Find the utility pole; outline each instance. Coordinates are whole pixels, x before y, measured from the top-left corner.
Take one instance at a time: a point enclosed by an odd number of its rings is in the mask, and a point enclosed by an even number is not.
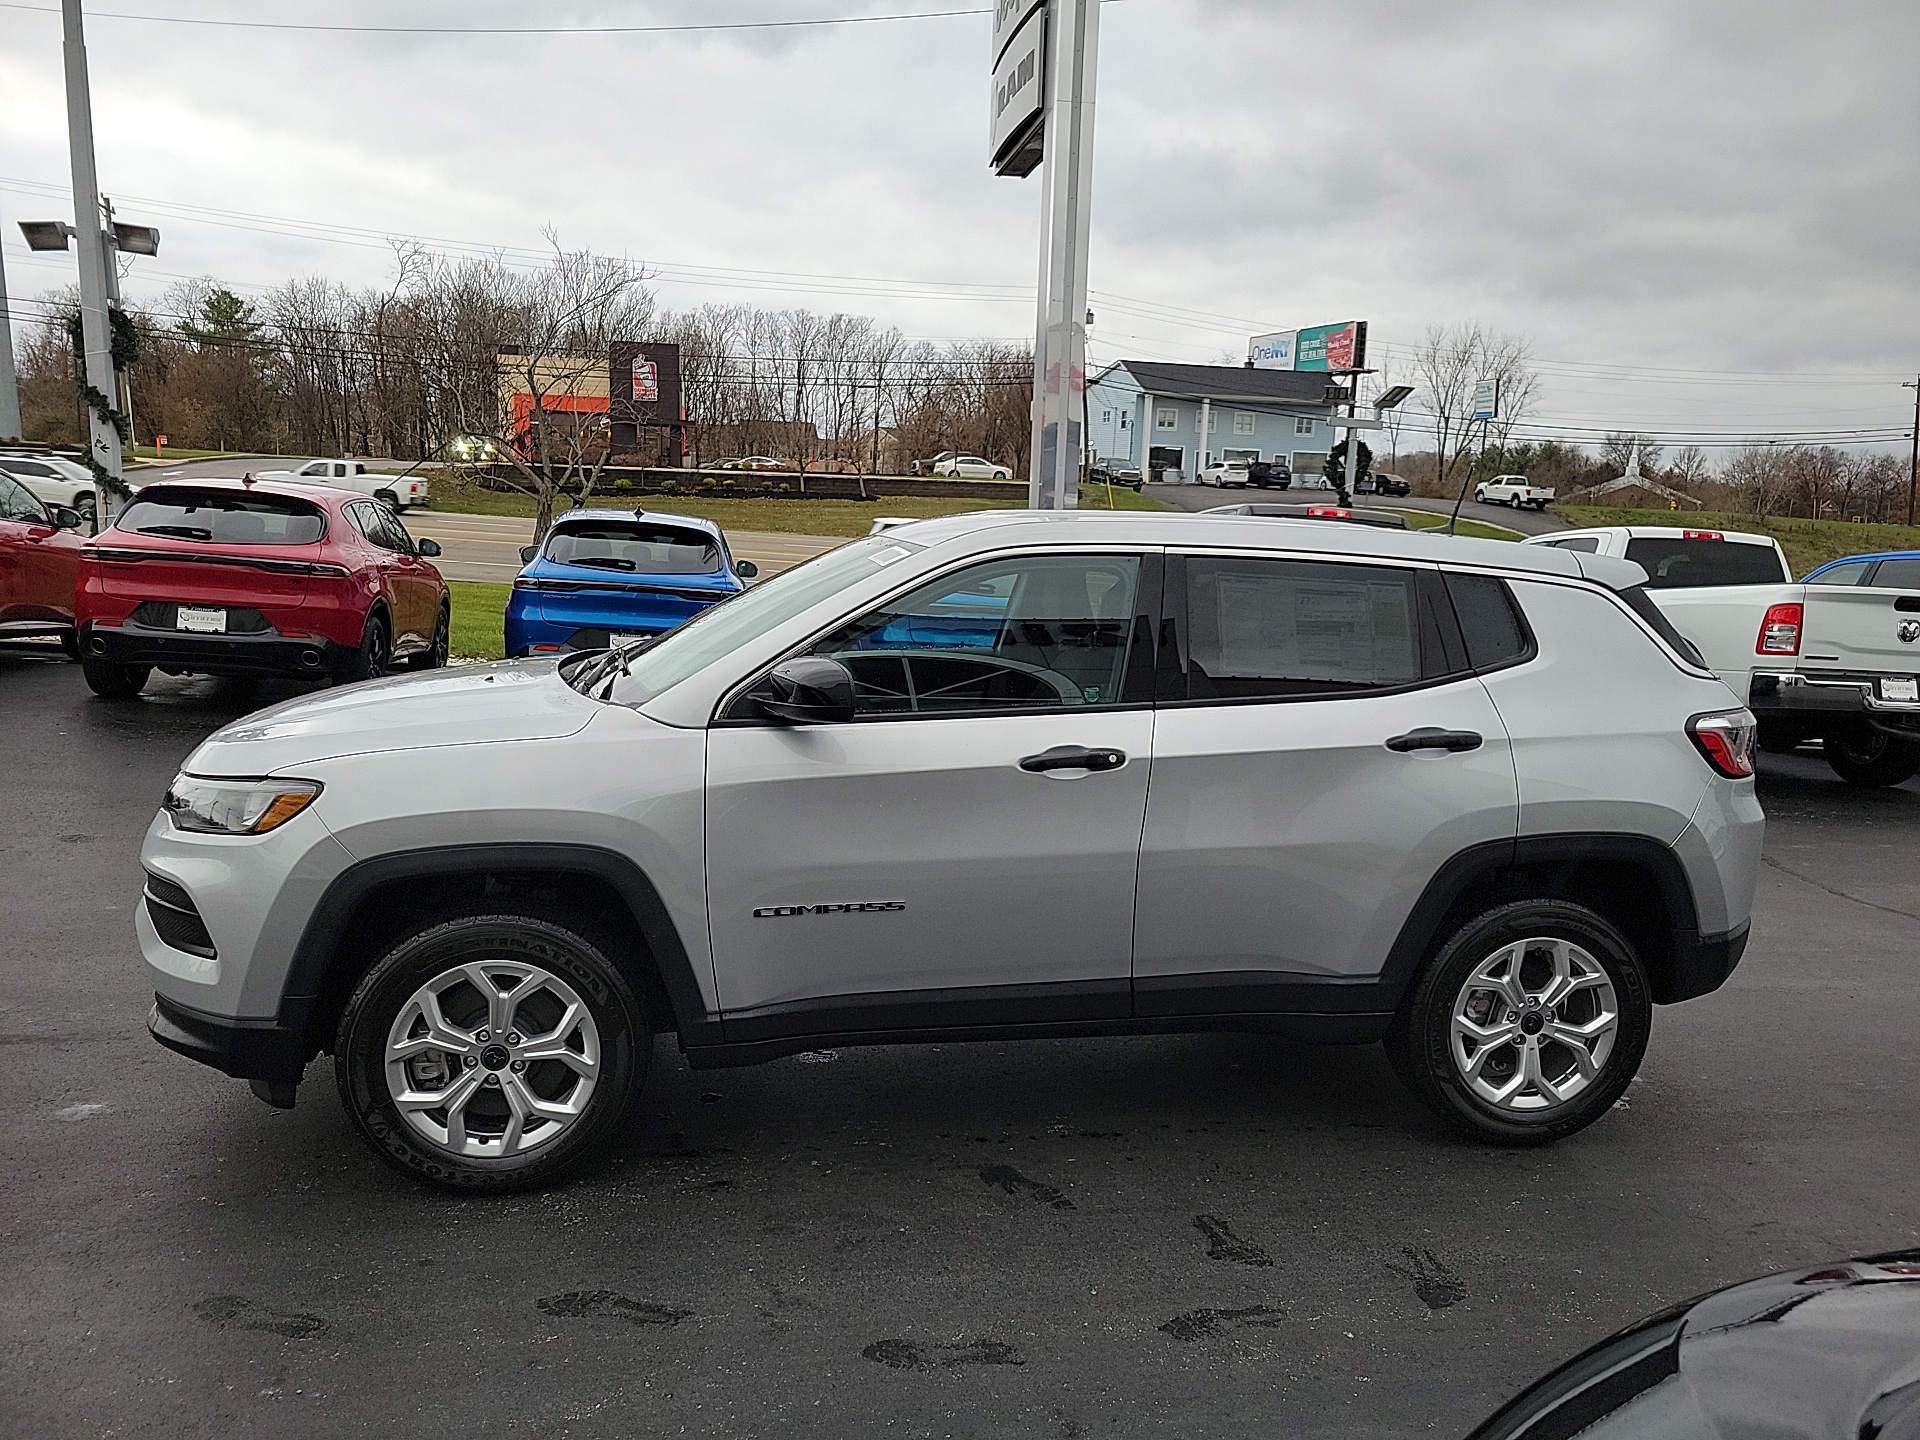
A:
[[[1906,515],[1906,524],[1911,527],[1915,524],[1916,487],[1920,487],[1920,376],[1913,382],[1903,382],[1903,388],[1912,388],[1916,390],[1912,450],[1910,465],[1909,492]]]
[[[0,261],[0,440],[19,440],[22,435],[22,429],[9,309],[5,281],[4,264]]]
[[[118,399],[108,314],[110,253],[102,222],[91,121],[90,96],[80,0],[62,0],[64,39],[63,46],[76,233],[78,244],[84,371],[88,385],[112,405]],[[110,477],[115,490],[124,485],[120,435],[113,423],[89,404],[90,458]],[[103,492],[97,496],[95,533],[109,520],[116,495]]]

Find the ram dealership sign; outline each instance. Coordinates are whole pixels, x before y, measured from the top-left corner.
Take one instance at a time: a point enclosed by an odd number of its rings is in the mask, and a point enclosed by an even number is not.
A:
[[[1036,168],[1042,157],[1042,133],[1044,128],[1045,50],[1048,16],[1045,0],[995,0],[990,114],[991,166],[998,175],[1024,176]]]

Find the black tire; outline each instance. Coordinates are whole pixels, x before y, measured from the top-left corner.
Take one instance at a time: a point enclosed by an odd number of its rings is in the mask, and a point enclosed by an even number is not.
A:
[[[81,660],[84,679],[91,690],[103,699],[122,700],[134,698],[140,693],[151,674],[151,666],[117,664],[104,657],[83,653]]]
[[[500,1193],[547,1185],[595,1155],[620,1129],[651,1061],[651,1030],[642,1000],[617,963],[610,943],[575,923],[530,913],[484,913],[453,917],[405,937],[387,951],[354,990],[342,1014],[334,1044],[336,1079],[342,1103],[356,1129],[381,1157],[413,1178],[466,1193]],[[387,1079],[388,1034],[421,988],[463,965],[479,963],[536,968],[561,981],[584,1005],[597,1039],[598,1071],[579,1113],[552,1137],[512,1156],[461,1154],[415,1127],[402,1113]],[[487,1007],[478,992],[456,980],[440,993],[446,1020],[485,1040],[481,1063],[446,1064],[450,1076],[482,1075],[461,1107],[466,1134],[483,1148],[504,1146],[510,1109],[503,1084],[533,1084],[544,1099],[570,1098],[567,1086],[587,1083],[558,1060],[537,1061],[515,1074],[511,1061],[497,1065],[490,1051],[514,1052],[484,1028]],[[449,1077],[441,1087],[409,1076],[406,1084],[452,1089],[459,1081]],[[536,991],[532,999],[556,1003],[550,992]],[[453,1116],[448,1111],[434,1128],[447,1130]]]
[[[62,632],[59,638],[59,642],[63,652],[70,660],[80,660],[82,654],[77,632],[72,630]]]
[[[350,660],[344,680],[354,682],[378,678],[387,674],[391,661],[391,637],[384,611],[376,609],[370,613],[364,627],[360,645]]]
[[[1626,938],[1604,918],[1583,907],[1560,901],[1534,900],[1505,904],[1471,919],[1444,940],[1417,979],[1396,1016],[1386,1042],[1389,1058],[1403,1082],[1442,1119],[1466,1136],[1497,1144],[1521,1146],[1553,1142],[1579,1131],[1607,1112],[1626,1089],[1642,1061],[1651,1030],[1651,994],[1644,966]],[[1498,1106],[1474,1092],[1455,1060],[1452,1039],[1453,1011],[1475,971],[1509,945],[1534,938],[1570,941],[1599,966],[1612,990],[1617,1014],[1610,1047],[1599,1060],[1597,1074],[1567,1100],[1523,1110]],[[1538,1053],[1556,1057],[1567,1049],[1566,1042],[1548,1042]],[[1524,963],[1531,968],[1543,962],[1539,952],[1527,951]],[[1493,1047],[1489,1065],[1501,1061],[1505,1044]],[[1517,1053],[1508,1074],[1519,1073]],[[1564,1085],[1572,1071],[1554,1077]]]
[[[1920,742],[1902,739],[1878,730],[1867,730],[1846,735],[1824,737],[1823,746],[1828,763],[1835,773],[1848,784],[1865,788],[1882,788],[1900,785],[1920,771]]]
[[[443,668],[448,662],[450,650],[450,605],[444,601],[439,610],[433,642],[427,650],[410,658],[408,662],[409,668],[415,670],[429,670]]]
[[[387,507],[391,513],[397,516],[404,510],[395,491],[387,488],[382,488],[374,492],[372,498]]]
[[[92,529],[95,525],[97,513],[97,501],[93,492],[81,492],[76,499],[73,507],[80,516],[88,529]]]

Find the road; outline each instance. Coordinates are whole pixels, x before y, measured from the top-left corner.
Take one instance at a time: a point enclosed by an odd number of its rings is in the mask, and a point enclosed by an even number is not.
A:
[[[1212,486],[1149,484],[1144,493],[1191,511],[1251,500],[1255,502],[1329,504],[1334,500],[1333,492],[1322,490],[1261,491],[1249,488],[1224,489]],[[1461,506],[1460,516],[1531,535],[1568,528],[1567,522],[1550,513],[1512,510],[1506,507],[1480,504],[1469,497]],[[1453,501],[1415,497],[1381,497],[1379,503],[1389,508],[1422,510],[1451,515]],[[1373,497],[1360,497],[1362,505],[1373,503]]]
[[[155,1045],[143,1032],[148,993],[131,933],[139,840],[175,767],[201,737],[251,704],[213,681],[159,679],[131,705],[92,700],[69,664],[0,657],[9,760],[0,800],[0,1096],[0,1431],[13,1440],[89,1435],[317,1437],[415,1435],[802,1437],[1326,1437],[1460,1433],[1532,1376],[1644,1311],[1756,1272],[1920,1242],[1920,989],[1913,982],[1920,781],[1886,793],[1848,790],[1814,757],[1764,757],[1760,791],[1772,818],[1750,952],[1722,993],[1658,1013],[1651,1050],[1628,1105],[1577,1138],[1545,1151],[1490,1150],[1452,1139],[1397,1087],[1379,1049],[1325,1049],[1232,1035],[850,1050],[696,1075],[666,1041],[627,1145],[613,1161],[564,1190],[500,1200],[446,1198],[388,1171],[348,1132],[323,1058],[290,1113]]]
[[[443,546],[444,555],[435,563],[447,579],[509,583],[523,564],[518,551],[532,540],[531,519],[426,510],[409,511],[402,517],[407,529],[417,538],[432,538]],[[736,559],[750,560],[760,567],[762,575],[772,575],[845,542],[838,538],[751,531],[727,531],[728,545]],[[233,478],[262,468],[285,468],[291,461],[281,457],[227,457],[217,460],[196,461],[178,465],[140,467],[148,478]]]

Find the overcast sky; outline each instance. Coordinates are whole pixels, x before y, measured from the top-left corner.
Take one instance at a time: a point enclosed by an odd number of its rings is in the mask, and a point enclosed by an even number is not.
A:
[[[1911,0],[1357,0],[1343,7],[1286,0],[1109,0],[1103,11],[1092,258],[1096,355],[1203,361],[1243,355],[1254,331],[1366,317],[1377,349],[1400,361],[1431,325],[1473,320],[1529,337],[1546,381],[1537,415],[1575,436],[1616,427],[1709,437],[1906,427],[1920,353],[1920,7]],[[565,27],[801,19],[955,9],[987,0],[328,0],[106,0],[88,26],[101,183],[128,217],[162,226],[162,257],[137,262],[136,295],[203,273],[248,294],[302,273],[370,285],[391,275],[387,234],[532,253],[548,225],[567,243],[646,261],[668,306],[735,300],[869,312],[917,337],[1031,336],[1039,183],[992,178],[986,169],[987,14],[801,28],[609,35],[323,33],[111,19],[105,12],[300,24]],[[25,252],[13,220],[69,215],[59,20],[45,0],[0,7],[0,205],[9,288],[15,298],[72,280],[72,262]]]

